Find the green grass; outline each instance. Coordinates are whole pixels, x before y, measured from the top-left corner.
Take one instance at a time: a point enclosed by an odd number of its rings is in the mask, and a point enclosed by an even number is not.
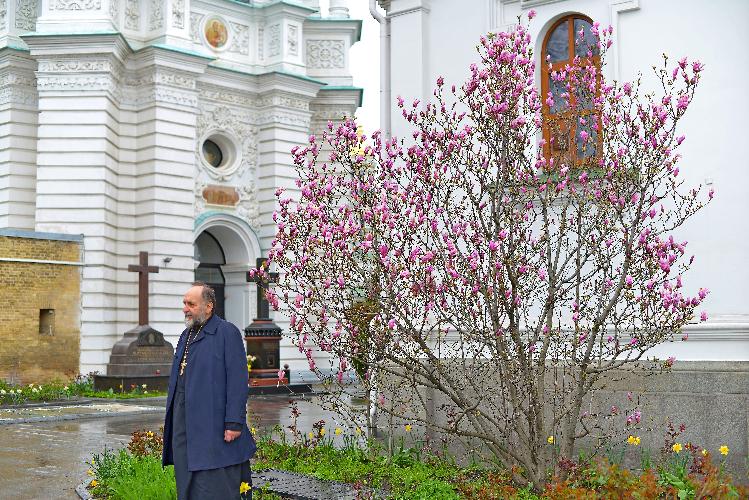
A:
[[[96,497],[129,500],[167,500],[176,499],[176,489],[173,466],[162,467],[160,457],[152,456],[137,457],[130,454],[127,450],[123,449],[117,453],[105,450],[102,454],[94,455],[91,465],[97,482],[96,486],[90,490]]]
[[[116,391],[112,390],[106,391],[94,391],[93,384],[93,378],[89,376],[79,376],[69,381],[55,381],[43,384],[12,385],[0,380],[0,405],[14,405],[32,402],[64,401],[72,398],[83,397],[115,399],[131,399],[164,396],[166,392],[156,391],[149,391],[147,387],[137,386]]]

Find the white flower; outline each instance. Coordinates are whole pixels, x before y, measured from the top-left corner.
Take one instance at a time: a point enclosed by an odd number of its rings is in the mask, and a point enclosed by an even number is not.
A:
[[[7,392],[3,389],[0,389],[0,393],[1,395],[5,395],[6,393]]]
[[[37,393],[40,391],[36,388],[33,388],[32,391],[33,393]]]
[[[67,385],[65,386],[64,386],[63,390],[65,391],[69,391],[67,390],[69,389]]]

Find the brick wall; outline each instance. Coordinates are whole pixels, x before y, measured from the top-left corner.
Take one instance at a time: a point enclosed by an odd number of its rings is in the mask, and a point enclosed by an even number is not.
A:
[[[68,379],[78,373],[80,352],[80,302],[81,266],[72,263],[82,263],[82,237],[76,236],[8,230],[0,230],[0,286],[3,292],[3,305],[0,309],[0,379],[15,383],[41,383],[56,379]],[[54,309],[54,327],[51,333],[40,334],[40,313],[42,309]],[[28,262],[11,261],[13,259],[28,260]]]

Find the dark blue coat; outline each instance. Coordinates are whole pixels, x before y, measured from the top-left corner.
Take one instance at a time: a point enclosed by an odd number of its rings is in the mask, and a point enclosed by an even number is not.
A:
[[[189,471],[208,470],[247,462],[254,454],[257,447],[246,424],[246,405],[248,394],[248,376],[247,363],[242,337],[237,327],[213,314],[189,347],[185,383],[185,400],[187,443],[187,462]],[[183,354],[188,330],[184,330],[180,337],[171,369],[164,432],[163,465],[173,464],[172,449],[172,407],[179,367]],[[228,422],[242,424],[242,432],[238,438],[229,443],[224,442],[224,431]]]

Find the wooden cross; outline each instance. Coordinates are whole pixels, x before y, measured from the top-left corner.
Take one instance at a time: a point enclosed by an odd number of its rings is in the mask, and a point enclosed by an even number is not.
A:
[[[149,321],[148,288],[148,277],[149,273],[158,273],[159,269],[158,266],[148,266],[148,252],[142,251],[139,254],[139,265],[128,265],[128,272],[139,272],[139,325],[148,325]]]
[[[257,318],[255,319],[270,320],[270,309],[264,293],[269,284],[278,282],[279,274],[274,272],[272,273],[266,271],[262,276],[258,273],[253,273],[252,271],[248,271],[247,276],[247,282],[254,282],[257,286]],[[261,269],[267,260],[267,258],[257,258],[256,263],[257,269]]]

